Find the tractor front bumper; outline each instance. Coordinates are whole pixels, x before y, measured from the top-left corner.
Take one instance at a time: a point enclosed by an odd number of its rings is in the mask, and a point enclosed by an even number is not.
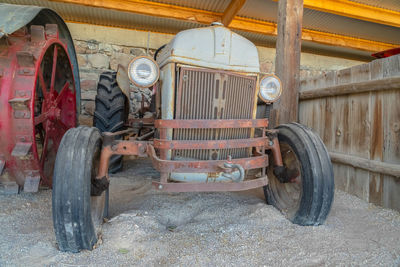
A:
[[[171,192],[230,191],[240,191],[264,186],[268,184],[266,169],[269,164],[269,158],[265,151],[271,150],[274,157],[274,165],[282,165],[277,136],[275,130],[267,130],[268,119],[248,119],[243,120],[156,120],[154,125],[160,134],[158,138],[151,141],[119,140],[114,140],[110,138],[121,133],[105,133],[98,175],[99,179],[107,177],[109,160],[112,155],[135,155],[141,157],[150,157],[155,169],[161,173],[160,181],[153,181],[154,187],[158,190]],[[168,132],[174,129],[227,129],[225,128],[235,129],[246,128],[253,129],[260,128],[263,136],[243,139],[219,140],[170,140]],[[172,150],[201,150],[236,149],[238,148],[250,149],[250,157],[223,159],[213,160],[173,160],[170,156]],[[206,182],[174,182],[169,179],[171,173],[182,173],[191,174],[208,173],[211,177]],[[215,173],[221,173],[230,179],[224,182],[216,182],[212,177]],[[251,178],[247,177],[247,172],[253,169],[259,169],[258,175]],[[236,178],[233,174],[234,170],[241,174]],[[277,159],[274,155],[280,155]]]

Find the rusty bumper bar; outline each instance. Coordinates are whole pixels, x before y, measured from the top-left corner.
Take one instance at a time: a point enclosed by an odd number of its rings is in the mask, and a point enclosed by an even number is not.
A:
[[[158,149],[219,149],[240,148],[257,147],[264,146],[268,146],[268,138],[259,137],[261,138],[238,139],[224,140],[174,140],[158,139],[154,139],[154,147]]]
[[[154,126],[160,130],[160,139],[155,139],[152,141],[123,141],[113,140],[113,134],[109,133],[104,136],[104,144],[101,155],[99,171],[97,178],[107,177],[109,160],[112,155],[135,155],[144,157],[149,156],[152,160],[154,168],[161,172],[161,181],[152,183],[159,190],[171,192],[184,192],[190,191],[194,192],[205,191],[237,191],[260,187],[267,185],[268,180],[264,173],[269,163],[268,156],[264,151],[270,149],[273,153],[275,165],[282,165],[279,148],[279,143],[275,132],[266,130],[268,123],[268,119],[260,119],[250,120],[244,119],[242,120],[156,120]],[[263,128],[263,137],[243,139],[219,140],[170,140],[166,139],[166,131],[169,129],[215,129],[238,128]],[[180,183],[168,182],[169,173],[229,173],[232,171],[224,167],[227,162],[232,165],[237,164],[244,170],[257,169],[262,169],[261,178],[251,179],[239,182],[214,182],[192,183]],[[165,151],[180,149],[218,149],[241,148],[252,148],[256,148],[254,152],[256,156],[252,157],[222,160],[208,160],[188,161],[168,160]],[[160,157],[157,156],[155,149],[159,149]]]
[[[223,169],[220,167],[228,160],[213,160],[191,161],[187,161],[165,160],[158,158],[152,145],[148,145],[147,152],[151,158],[153,163],[154,168],[161,172],[191,173],[217,172],[221,172]],[[261,168],[268,166],[268,155],[261,155],[261,156],[246,158],[232,159],[231,163],[240,165],[246,170],[252,169]]]
[[[155,128],[166,129],[178,128],[183,129],[213,129],[236,128],[264,128],[268,126],[268,119],[241,119],[237,120],[231,119],[226,120],[155,120]]]

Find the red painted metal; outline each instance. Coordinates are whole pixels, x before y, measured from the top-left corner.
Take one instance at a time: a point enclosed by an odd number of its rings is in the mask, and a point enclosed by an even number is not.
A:
[[[399,54],[400,54],[400,47],[396,47],[398,48],[395,48],[379,52],[375,53],[370,56],[372,56],[376,58],[384,58]]]
[[[46,27],[40,26],[31,26],[29,33],[26,27],[2,39],[4,43],[0,43],[0,156],[5,162],[5,168],[1,181],[15,181],[22,187],[27,177],[35,177],[40,175],[43,184],[51,186],[51,182],[54,162],[57,150],[62,137],[66,130],[76,125],[76,95],[74,78],[66,45],[59,38],[57,25],[46,25]]]
[[[174,128],[187,129],[214,129],[237,128],[262,128],[268,126],[268,119],[232,119],[222,120],[216,119],[218,120],[155,120],[155,128],[168,129]]]
[[[104,145],[101,152],[99,168],[97,176],[100,179],[104,177],[108,177],[107,175],[108,173],[109,161],[112,155],[132,155],[144,157],[147,157],[146,149],[148,142],[146,141],[130,141],[116,140]],[[111,134],[115,136],[115,133]]]

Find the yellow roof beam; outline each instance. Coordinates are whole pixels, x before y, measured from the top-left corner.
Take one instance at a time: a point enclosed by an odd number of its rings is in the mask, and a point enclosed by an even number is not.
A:
[[[61,2],[115,10],[145,15],[196,22],[202,24],[211,24],[211,22],[222,20],[223,14],[219,13],[190,8],[183,7],[144,0],[50,0],[56,2]],[[328,45],[345,47],[372,52],[376,52],[398,47],[395,45],[386,43],[327,33],[311,30],[303,29],[302,40],[306,40]],[[277,35],[277,24],[253,19],[239,17],[235,16],[230,22],[229,27],[237,30],[269,35]],[[79,22],[79,19],[75,21]]]
[[[229,25],[233,19],[243,6],[245,4],[246,0],[231,0],[231,1],[226,9],[223,14],[222,17],[221,22],[222,20],[223,25],[228,26],[230,26]]]
[[[146,0],[49,0],[55,2],[59,2],[82,5],[86,6],[109,9],[140,14],[161,17],[190,21],[197,22],[203,24],[210,24],[216,21],[221,21],[221,14],[219,13],[190,8],[167,4],[148,1]]]
[[[371,6],[347,0],[304,0],[304,7],[307,8],[338,15],[357,19],[376,23],[388,25],[396,27],[400,27],[400,12],[376,7]]]

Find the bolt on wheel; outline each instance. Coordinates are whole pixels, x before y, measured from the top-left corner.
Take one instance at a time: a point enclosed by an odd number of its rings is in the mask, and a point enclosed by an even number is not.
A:
[[[51,187],[51,182],[57,150],[63,135],[68,129],[75,126],[76,122],[76,112],[74,83],[72,77],[72,70],[66,52],[60,44],[56,43],[49,46],[44,55],[38,69],[35,94],[34,111],[35,138],[36,144],[37,157],[39,161],[40,173],[44,183]]]
[[[77,115],[75,82],[71,64],[66,45],[60,40],[57,24],[47,24],[46,26],[32,25],[28,28],[23,27],[15,32],[0,39],[0,70],[1,74],[0,79],[0,136],[7,142],[0,142],[0,155],[6,163],[6,169],[7,175],[2,175],[15,182],[27,192],[34,192],[38,190],[40,183],[51,188],[54,161],[60,141],[64,133],[71,127],[75,127]]]

